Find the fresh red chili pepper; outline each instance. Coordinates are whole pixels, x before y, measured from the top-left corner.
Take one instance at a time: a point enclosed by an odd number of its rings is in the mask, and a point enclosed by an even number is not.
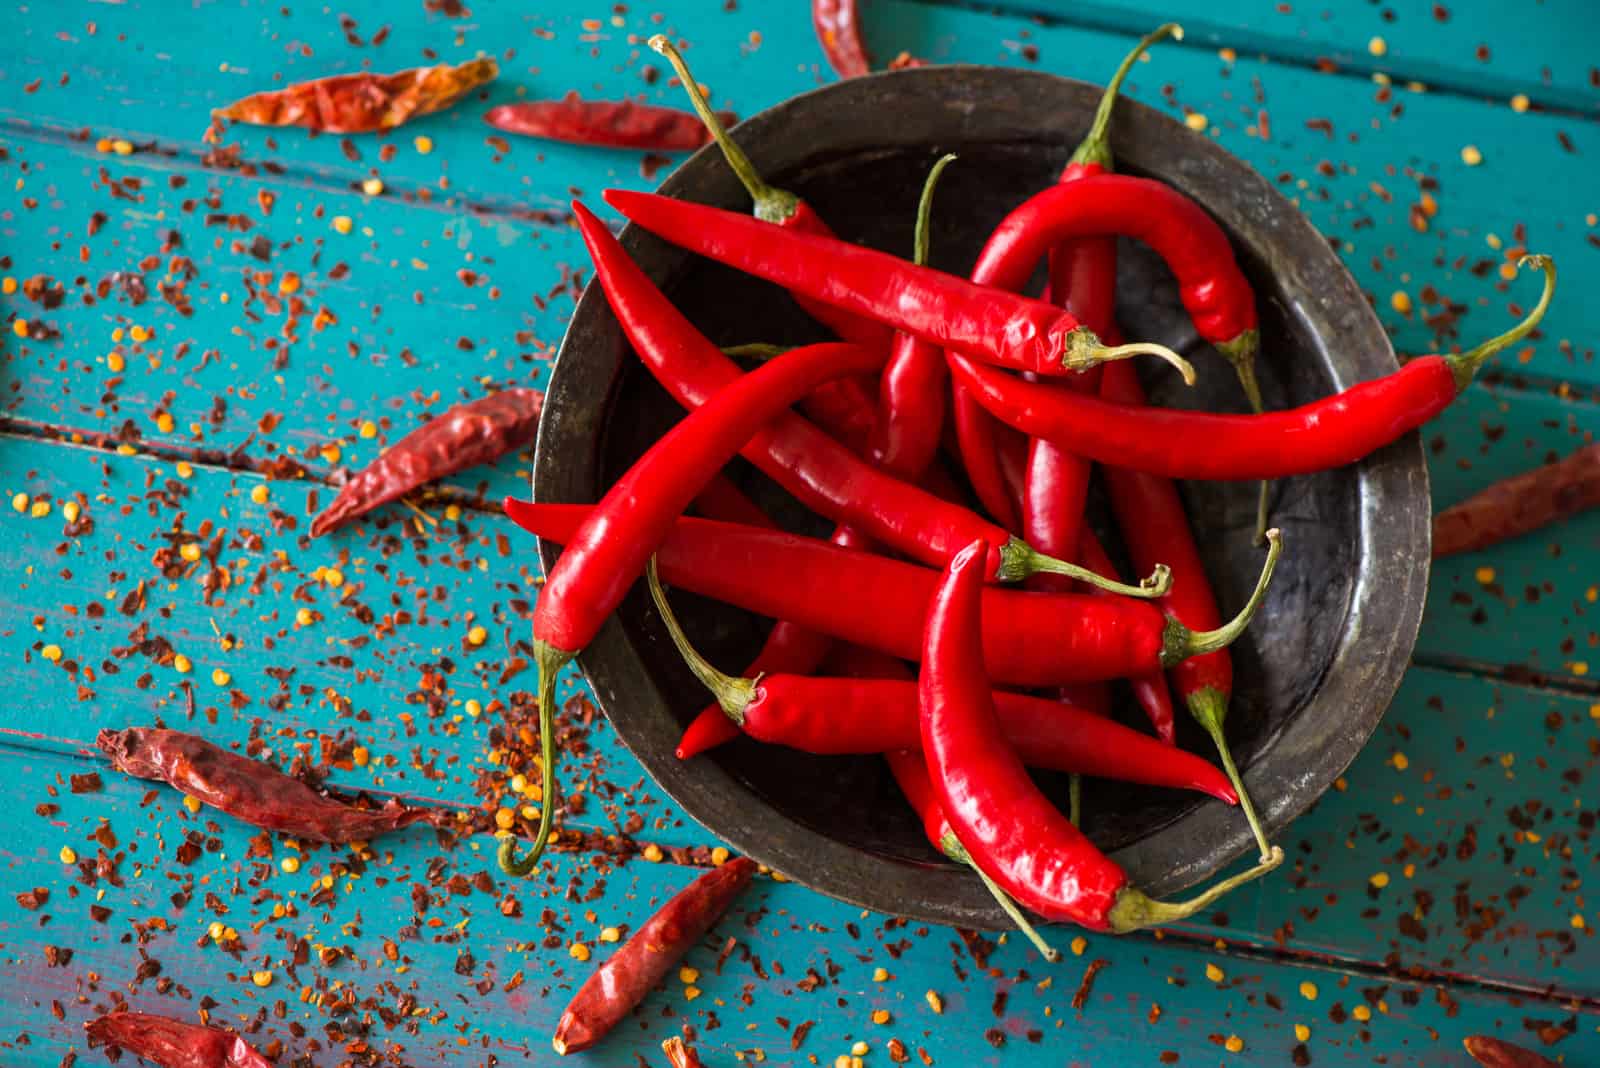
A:
[[[330,133],[362,133],[391,129],[411,119],[447,108],[468,92],[494,79],[499,72],[494,59],[478,58],[459,65],[444,64],[410,69],[390,74],[356,73],[319,79],[249,96],[213,112],[213,118],[267,126],[297,126]]]
[[[692,506],[697,513],[704,517],[724,522],[737,523],[771,529],[778,529],[776,525],[761,508],[733,483],[725,473],[718,472],[693,500]]]
[[[1159,739],[1168,746],[1175,745],[1175,723],[1171,695],[1165,675],[1159,671],[1129,677],[1129,682],[1137,702],[1149,720]],[[1080,533],[1082,558],[1097,570],[1116,573],[1115,566],[1094,532],[1086,527]],[[1164,599],[1162,605],[1170,610],[1169,601]],[[1214,620],[1212,626],[1217,625],[1221,620]]]
[[[662,577],[672,585],[906,659],[917,659],[921,648],[921,626],[930,598],[939,586],[938,572],[871,553],[839,548],[814,538],[683,517],[657,550]],[[1252,599],[1232,621],[1212,631],[1194,632],[1143,601],[1129,598],[1031,592],[998,586],[987,591],[984,652],[995,679],[1008,686],[1041,687],[1125,677],[1159,669],[1230,644],[1245,628],[1263,596],[1281,548],[1281,538],[1273,531],[1269,553]],[[585,505],[540,504],[509,498],[503,503],[508,517],[533,535],[568,544],[595,508]]]
[[[1502,480],[1436,515],[1433,524],[1433,559],[1474,551],[1514,538],[1600,505],[1600,443],[1585,446],[1557,462]]]
[[[156,1015],[132,1012],[117,1012],[98,1017],[86,1023],[85,1028],[91,1042],[135,1055],[163,1068],[272,1068],[272,1063],[233,1031],[187,1023]]]
[[[319,793],[305,783],[268,765],[228,751],[192,734],[161,728],[133,728],[99,731],[95,743],[109,757],[115,770],[140,778],[161,781],[252,826],[317,842],[340,843],[368,840],[419,822],[441,828],[456,824],[455,815],[444,810],[411,807],[394,800],[377,809],[361,809]]]
[[[1438,415],[1470,382],[1475,373],[1490,357],[1527,336],[1543,317],[1555,285],[1555,267],[1549,257],[1535,256],[1523,260],[1545,269],[1545,290],[1537,306],[1517,327],[1462,354],[1415,357],[1397,372],[1297,408],[1254,415],[1234,415],[1119,405],[1018,379],[974,361],[952,358],[952,372],[992,414],[1032,436],[1047,437],[1098,462],[1178,478],[1229,480],[1279,477],[1336,468],[1358,460]]]
[[[812,510],[857,529],[874,540],[913,557],[940,564],[974,533],[992,538],[1000,548],[991,555],[992,574],[997,581],[1017,580],[1037,571],[1056,571],[1134,596],[1148,596],[1162,588],[1157,584],[1135,589],[1041,555],[976,514],[883,473],[793,413],[776,416],[741,449],[743,455]],[[603,223],[577,201],[572,209],[592,258],[598,279],[626,335],[644,363],[680,404],[692,409],[707,403],[740,377],[737,367],[693,327],[627,255]]]
[[[752,198],[754,217],[796,232],[833,237],[833,231],[809,205],[795,194],[768,184],[742,149],[734,142],[709,104],[679,51],[665,35],[655,35],[649,41],[650,47],[669,60],[707,131],[718,146],[730,168]],[[844,311],[795,291],[790,292],[808,314],[830,328],[842,339],[875,348],[888,348],[892,332],[881,323]],[[854,397],[862,411],[871,414],[871,391],[864,388]]]
[[[936,798],[956,837],[976,865],[1020,904],[1051,920],[1071,920],[1091,929],[1124,932],[1193,915],[1232,888],[1277,866],[1283,858],[1280,848],[1269,862],[1222,882],[1184,904],[1154,901],[1132,886],[1122,869],[1093,846],[1040,792],[1002,734],[982,654],[986,594],[980,570],[983,545],[975,543],[954,557],[929,607],[920,674],[922,747]]]
[[[1106,464],[1102,473],[1123,539],[1134,565],[1155,554],[1172,563],[1174,581],[1162,603],[1163,609],[1190,626],[1202,629],[1220,622],[1220,612],[1177,488],[1170,479]],[[1241,798],[1241,806],[1263,856],[1268,856],[1270,845],[1226,742],[1225,719],[1232,692],[1232,666],[1230,650],[1222,649],[1172,667],[1172,680],[1191,715],[1211,735],[1229,776]],[[1101,397],[1115,403],[1142,408],[1147,398],[1132,368],[1115,367],[1102,377]]]
[[[718,671],[689,642],[671,610],[653,570],[649,571],[651,591],[673,642],[696,677],[711,691],[724,713],[754,739],[820,755],[879,753],[917,746],[919,737],[919,694],[907,670],[887,678],[833,678],[774,672],[738,679]],[[1027,765],[1134,783],[1203,792],[1231,804],[1237,799],[1225,776],[1201,758],[1159,742],[1110,720],[1056,701],[998,690],[993,698],[1002,735]]]
[[[551,1044],[558,1055],[566,1055],[590,1048],[622,1021],[689,950],[711,929],[750,882],[757,868],[756,862],[742,856],[708,872],[673,897],[585,981],[561,1015]]]
[[[343,485],[333,502],[311,523],[311,535],[321,536],[380,506],[400,498],[420,486],[474,466],[490,463],[534,441],[543,402],[543,392],[529,388],[510,388],[452,408],[408,434]]]
[[[1026,447],[1026,441],[1010,427],[999,423],[957,383],[952,386],[951,411],[960,462],[975,495],[986,512],[994,517],[999,525],[1009,531],[1024,530],[1019,495],[1015,490],[1020,476],[1007,471],[1005,463],[1005,446],[1000,439],[1008,435]],[[1026,486],[1026,459],[1019,480]]]
[[[574,144],[668,152],[694,151],[711,139],[696,116],[671,108],[632,101],[585,101],[574,91],[559,100],[524,101],[492,107],[483,117],[488,124],[505,132]],[[724,111],[719,117],[726,123],[736,123],[738,117]]]
[[[1069,313],[1044,302],[981,285],[880,252],[831,238],[774,227],[722,210],[656,195],[614,189],[605,191],[605,199],[627,218],[670,242],[812,298],[877,321],[972,358],[1020,370],[1059,375],[1111,360],[1144,353],[1162,356],[1192,378],[1193,368],[1172,350],[1148,342],[1108,349]]]
[[[858,5],[856,0],[812,0],[811,6],[813,27],[829,64],[841,78],[852,78],[870,73],[870,60],[860,35]]]
[[[674,1036],[663,1041],[662,1050],[672,1068],[704,1068],[704,1063],[694,1048],[686,1044],[682,1038]]]
[[[792,350],[731,383],[690,414],[647,451],[608,491],[551,569],[536,602],[534,614],[534,654],[539,673],[541,763],[546,783],[538,830],[528,856],[515,859],[515,838],[503,840],[498,861],[508,874],[530,874],[547,840],[556,798],[553,714],[556,673],[586,646],[619,603],[654,550],[699,491],[761,428],[819,382],[880,367],[885,354],[848,344],[828,343]]]
[[[1464,1048],[1483,1068],[1559,1068],[1558,1063],[1535,1052],[1489,1035],[1473,1035],[1464,1039]]]

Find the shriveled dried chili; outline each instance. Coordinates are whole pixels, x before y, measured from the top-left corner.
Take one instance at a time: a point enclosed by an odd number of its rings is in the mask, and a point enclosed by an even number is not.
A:
[[[342,486],[334,501],[311,523],[311,534],[319,537],[374,509],[399,498],[422,485],[475,466],[493,462],[533,441],[543,403],[543,393],[535,388],[510,388],[452,408],[405,436]]]
[[[684,1042],[682,1038],[674,1036],[662,1042],[662,1050],[672,1068],[704,1068],[704,1063],[693,1047]]]
[[[1432,553],[1435,559],[1484,548],[1520,536],[1583,511],[1600,507],[1600,442],[1583,447],[1557,462],[1504,479],[1434,516]]]
[[[85,1029],[91,1042],[135,1055],[163,1068],[274,1068],[270,1061],[234,1032],[145,1013],[116,1012],[86,1022]]]
[[[552,1042],[556,1054],[565,1055],[590,1048],[626,1017],[681,958],[715,925],[741,891],[749,884],[757,869],[756,862],[742,856],[704,874],[665,904],[583,983],[560,1017]]]
[[[262,762],[238,755],[190,733],[154,727],[99,731],[95,742],[117,770],[139,778],[161,781],[252,826],[317,842],[342,843],[365,841],[419,822],[442,828],[457,823],[454,814],[446,810],[412,807],[393,799],[379,809],[361,809],[322,794],[305,783]]]
[[[523,101],[494,107],[483,115],[488,124],[509,133],[576,144],[670,152],[694,151],[711,139],[696,116],[676,109],[628,100],[614,101],[584,100],[575,92],[570,92],[560,100]],[[738,119],[730,112],[719,113],[721,121],[732,124]]]
[[[1490,1035],[1472,1035],[1463,1040],[1464,1049],[1484,1068],[1559,1068],[1558,1063],[1533,1051]]]
[[[494,79],[499,72],[494,59],[478,58],[459,65],[444,64],[410,69],[390,74],[356,73],[313,80],[249,96],[213,112],[214,118],[267,126],[297,126],[330,133],[362,133],[392,129],[412,119],[449,107],[470,91]]]
[[[812,0],[811,8],[813,27],[829,64],[841,78],[852,78],[870,73],[870,59],[860,34],[858,0]]]

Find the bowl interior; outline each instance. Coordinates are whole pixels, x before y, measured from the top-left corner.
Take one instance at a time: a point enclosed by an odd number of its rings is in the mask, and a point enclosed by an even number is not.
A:
[[[1273,488],[1272,522],[1284,530],[1286,552],[1265,607],[1233,652],[1236,682],[1228,733],[1268,820],[1281,824],[1309,804],[1353,757],[1387,703],[1414,638],[1425,570],[1426,490],[1419,448],[1410,440],[1357,467],[1283,481]],[[674,651],[640,584],[582,663],[620,735],[673,795],[716,833],[826,892],[883,909],[952,922],[999,921],[974,881],[954,871],[929,846],[880,758],[822,758],[739,740],[686,766],[674,762],[667,744],[707,700]],[[804,196],[844,238],[904,254],[910,249],[917,196],[930,165],[944,151],[960,155],[941,181],[933,213],[932,262],[964,274],[997,222],[1028,196],[1056,180],[1090,113],[1098,90],[1040,75],[943,69],[876,77],[883,116],[931,112],[928,123],[882,121],[876,142],[855,139],[764,158],[759,152],[774,123],[757,119],[746,137],[770,180]],[[1120,170],[1164,178],[1198,198],[1225,226],[1257,295],[1262,331],[1261,379],[1269,407],[1295,406],[1396,366],[1376,320],[1325,243],[1258,177],[1206,141],[1146,109],[1123,105],[1116,131]],[[593,500],[683,413],[634,358],[599,295],[590,287],[562,351],[549,405],[590,405],[585,436],[541,430],[537,482],[541,500]],[[1242,817],[1196,795],[1091,780],[1084,789],[1086,829],[1148,889],[1167,893],[1217,868],[1246,846]],[[717,343],[818,341],[826,336],[784,292],[673,249],[632,228],[624,241],[691,320]],[[1123,240],[1119,243],[1118,316],[1128,336],[1163,341],[1192,358],[1202,378],[1192,390],[1156,360],[1140,366],[1154,404],[1243,412],[1246,406],[1230,367],[1194,334],[1165,265],[1146,248]],[[1248,595],[1263,557],[1251,541],[1256,491],[1254,483],[1189,483],[1181,487],[1208,572],[1226,614]],[[695,643],[726,671],[741,672],[759,648],[770,621],[675,590],[674,605]],[[1024,93],[1049,98],[1037,131],[936,123],[955,94]],[[747,205],[715,159],[701,155],[669,181],[668,192],[737,209]],[[730,471],[741,485],[787,527],[824,537],[830,527],[739,460]],[[826,103],[849,83],[785,104],[787,129],[831,130],[804,118],[864,104]],[[1322,708],[1331,678],[1353,662],[1362,664],[1368,684],[1347,691],[1342,707]],[[589,455],[548,481],[544,469],[559,440]],[[1118,539],[1096,485],[1090,518],[1116,556]],[[1211,743],[1179,708],[1179,744],[1210,755]],[[1126,685],[1114,686],[1118,718],[1141,725]],[[1042,773],[1039,784],[1064,804],[1066,777]],[[1368,649],[1360,641],[1378,623],[1391,631]]]

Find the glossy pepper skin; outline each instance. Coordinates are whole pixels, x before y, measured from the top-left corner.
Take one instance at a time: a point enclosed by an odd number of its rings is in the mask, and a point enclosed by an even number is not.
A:
[[[690,518],[680,519],[656,553],[662,577],[669,584],[912,661],[920,655],[922,623],[930,599],[938,587],[939,573],[922,567],[796,535]],[[1256,600],[1221,629],[1204,633],[1191,632],[1143,601],[1128,598],[1030,592],[993,586],[985,593],[984,655],[995,680],[1009,686],[1042,687],[1123,677],[1152,671],[1234,639],[1251,618]],[[593,506],[541,504],[508,498],[504,503],[507,516],[530,533],[561,544],[570,539],[591,512]],[[1271,574],[1270,565],[1258,583],[1258,598]]]
[[[1021,905],[1048,919],[1072,921],[1093,930],[1109,930],[1111,910],[1129,881],[1124,871],[1092,845],[1033,784],[1022,762],[1006,742],[996,714],[983,658],[984,591],[980,567],[984,546],[977,542],[953,558],[928,610],[920,676],[922,747],[940,810],[975,864]]]
[[[1130,677],[1128,681],[1136,701],[1146,716],[1160,741],[1168,746],[1175,746],[1175,718],[1171,693],[1164,673],[1156,671]],[[1081,532],[1082,558],[1096,569],[1105,569],[1105,573],[1115,573],[1115,569],[1106,551],[1093,531],[1085,527]],[[1173,610],[1167,600],[1162,600],[1163,607],[1187,625],[1199,629],[1211,629],[1221,624],[1219,619],[1205,627],[1200,627],[1197,619],[1191,619]],[[1178,665],[1174,670],[1180,670],[1195,661],[1213,659],[1217,654],[1191,658]],[[1148,542],[1159,540],[1144,534],[1144,540]]]

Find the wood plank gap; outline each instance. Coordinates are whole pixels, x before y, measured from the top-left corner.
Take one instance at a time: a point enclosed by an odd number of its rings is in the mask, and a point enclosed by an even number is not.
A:
[[[1412,656],[1412,666],[1485,679],[1491,681],[1568,696],[1589,699],[1600,697],[1600,680],[1572,675],[1554,674],[1519,665],[1501,665],[1471,658],[1436,654],[1420,654]]]
[[[1547,85],[1485,76],[1472,80],[1443,67],[1408,72],[1396,70],[1355,55],[1337,61],[1307,53],[1298,55],[1284,49],[1287,39],[1261,34],[1242,33],[1234,28],[1192,20],[1185,23],[1186,37],[1183,42],[1168,42],[1162,47],[1187,47],[1213,53],[1221,42],[1233,42],[1234,51],[1258,56],[1272,63],[1369,82],[1379,73],[1398,85],[1416,82],[1425,85],[1428,92],[1455,97],[1500,108],[1514,95],[1522,94],[1534,101],[1532,109],[1549,116],[1600,124],[1600,111],[1565,101],[1568,95]],[[1042,25],[1114,33],[1135,39],[1155,28],[1153,17],[1136,17],[1135,12],[1089,3],[1074,3],[1071,16],[1033,6],[1025,0],[911,0],[929,6],[951,7],[984,15],[1026,18]],[[1496,86],[1492,91],[1484,88],[1488,83]]]
[[[365,178],[358,176],[345,177],[336,171],[289,167],[277,162],[262,162],[241,158],[222,164],[207,161],[213,151],[187,144],[165,145],[155,141],[134,142],[134,157],[107,156],[94,148],[95,141],[118,138],[117,132],[94,132],[88,127],[73,130],[11,118],[0,118],[0,137],[65,148],[74,154],[88,158],[121,160],[132,158],[156,171],[187,174],[230,175],[327,194],[366,196],[362,188]],[[416,208],[452,215],[466,213],[480,218],[513,221],[537,228],[563,228],[573,225],[571,212],[532,208],[493,199],[472,199],[458,191],[446,198],[435,197],[427,187],[386,182],[382,196]]]

